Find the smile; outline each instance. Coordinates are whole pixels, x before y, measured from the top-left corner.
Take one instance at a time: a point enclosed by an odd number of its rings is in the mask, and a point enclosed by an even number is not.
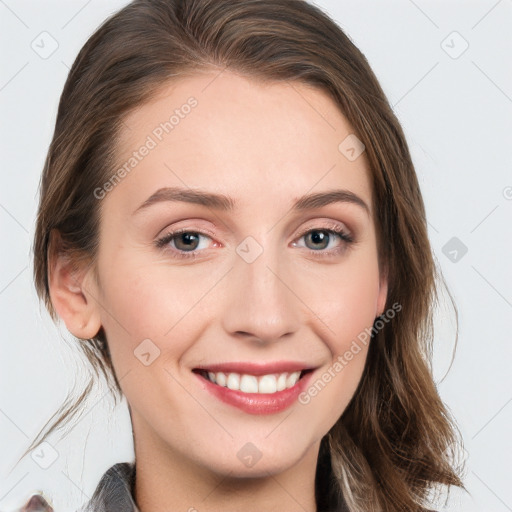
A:
[[[258,376],[247,374],[215,372],[199,370],[201,376],[213,383],[219,386],[227,388],[234,391],[240,391],[244,393],[272,394],[287,389],[293,388],[304,375],[311,370],[296,371],[291,373],[287,372],[276,374],[269,374]]]
[[[253,370],[253,373],[240,373],[232,371],[211,371],[219,369],[214,368],[208,369],[194,369],[193,373],[197,378],[202,389],[217,400],[250,414],[256,415],[271,414],[283,411],[297,402],[299,394],[306,389],[315,369],[310,368],[297,371],[296,366],[292,369],[271,373],[267,368],[265,373],[260,369]],[[244,368],[246,372],[250,368]]]

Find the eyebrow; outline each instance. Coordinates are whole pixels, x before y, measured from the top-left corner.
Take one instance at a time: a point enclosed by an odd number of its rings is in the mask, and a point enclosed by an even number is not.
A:
[[[146,209],[152,205],[163,202],[182,202],[201,205],[210,208],[221,211],[232,211],[236,209],[236,201],[232,198],[228,196],[196,189],[185,189],[177,187],[165,187],[159,189],[141,204],[133,213],[134,214]],[[322,192],[309,194],[296,199],[292,207],[293,211],[301,211],[318,208],[335,203],[349,203],[354,204],[362,208],[368,214],[370,214],[370,208],[363,199],[351,191],[339,189]]]

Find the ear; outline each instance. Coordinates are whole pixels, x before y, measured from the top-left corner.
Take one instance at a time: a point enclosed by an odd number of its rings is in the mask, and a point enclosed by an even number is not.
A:
[[[57,249],[49,251],[49,278],[48,276],[50,296],[53,306],[59,316],[64,322],[70,333],[81,339],[89,339],[97,335],[101,327],[100,308],[95,297],[98,297],[98,290],[93,277],[93,270],[92,266],[81,263],[64,251],[59,250],[59,234],[56,240]]]
[[[383,272],[380,277],[379,284],[379,289],[377,301],[377,316],[383,315],[386,304],[388,291],[388,281],[387,272]]]

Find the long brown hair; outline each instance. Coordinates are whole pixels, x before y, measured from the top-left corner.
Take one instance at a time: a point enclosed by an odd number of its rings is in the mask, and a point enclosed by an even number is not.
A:
[[[103,23],[82,48],[71,69],[61,97],[54,132],[41,179],[40,200],[34,243],[34,275],[36,289],[54,321],[57,317],[49,296],[48,269],[58,251],[76,261],[94,263],[98,240],[100,202],[93,193],[113,176],[116,168],[115,150],[124,117],[153,97],[172,77],[209,69],[229,69],[254,79],[271,82],[292,81],[308,84],[328,93],[364,144],[371,175],[380,266],[389,275],[388,304],[401,304],[402,310],[391,322],[373,332],[364,372],[355,395],[339,420],[322,440],[318,461],[316,484],[318,509],[357,512],[424,511],[432,489],[453,485],[463,488],[460,469],[454,462],[454,448],[462,445],[457,427],[437,391],[431,368],[433,317],[441,276],[435,264],[428,238],[424,204],[404,133],[367,61],[337,24],[318,8],[302,0],[135,0]],[[97,375],[105,376],[116,396],[123,396],[113,369],[105,334],[102,329],[95,338],[78,343]],[[95,379],[94,375],[79,399],[58,411],[47,423],[26,453],[77,412]]]

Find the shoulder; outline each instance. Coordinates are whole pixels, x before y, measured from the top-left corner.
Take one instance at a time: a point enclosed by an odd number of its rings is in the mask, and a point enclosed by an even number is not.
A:
[[[29,499],[25,505],[15,511],[16,512],[54,512],[53,508],[46,500],[41,494],[33,494]]]
[[[113,465],[102,476],[97,486],[91,499],[82,507],[76,512],[140,512],[133,499],[133,492],[135,477],[135,463],[122,462]],[[41,494],[34,494],[27,502],[24,506],[12,512],[54,512],[54,509]]]
[[[122,462],[121,463],[117,463],[110,467],[103,475],[98,485],[98,489],[100,487],[116,489],[120,487],[124,487],[131,488],[134,482],[135,472],[135,463]]]
[[[135,477],[135,463],[122,462],[113,465],[102,476],[96,488],[92,497],[78,512],[107,512],[111,511],[122,512],[139,512],[139,511],[133,499],[133,492]]]

